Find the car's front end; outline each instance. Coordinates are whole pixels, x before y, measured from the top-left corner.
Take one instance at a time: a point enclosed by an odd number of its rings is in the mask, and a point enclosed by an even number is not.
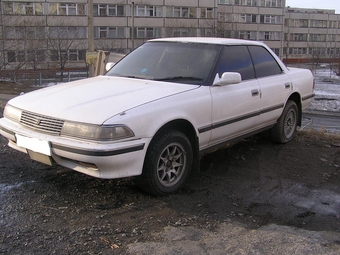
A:
[[[66,84],[58,85],[19,96],[9,101],[4,110],[4,117],[0,119],[0,134],[9,139],[9,146],[24,153],[28,153],[31,158],[46,164],[56,163],[91,176],[102,178],[117,178],[140,175],[142,171],[145,154],[152,135],[145,130],[151,124],[143,118],[143,113],[140,106],[147,110],[149,105],[155,104],[160,99],[189,90],[196,86],[187,86],[180,84],[163,83],[162,87],[158,86],[160,82],[126,78],[101,76],[94,78]]]

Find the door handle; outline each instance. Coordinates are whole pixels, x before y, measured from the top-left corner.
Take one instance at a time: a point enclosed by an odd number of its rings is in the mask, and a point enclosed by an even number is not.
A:
[[[285,84],[285,89],[289,89],[291,85],[291,84],[292,83],[288,82],[286,83]]]
[[[251,90],[251,93],[253,97],[260,95],[259,94],[259,90],[257,89],[253,89],[255,90]]]

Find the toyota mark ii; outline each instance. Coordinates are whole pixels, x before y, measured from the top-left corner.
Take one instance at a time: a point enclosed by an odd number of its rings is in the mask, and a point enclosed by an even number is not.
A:
[[[153,194],[164,195],[178,191],[187,178],[192,168],[199,168],[199,156],[205,152],[231,141],[269,129],[273,142],[286,143],[292,139],[297,128],[301,123],[301,113],[312,101],[314,94],[314,78],[309,70],[286,67],[276,55],[263,43],[252,41],[218,38],[167,38],[150,40],[130,53],[117,63],[104,75],[45,88],[19,96],[9,101],[4,110],[4,116],[0,121],[0,133],[8,139],[10,147],[28,154],[32,159],[48,164],[58,164],[91,176],[108,179],[135,176],[143,189]]]

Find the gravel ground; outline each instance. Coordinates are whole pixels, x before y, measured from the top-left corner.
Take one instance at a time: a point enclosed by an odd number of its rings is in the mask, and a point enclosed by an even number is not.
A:
[[[7,140],[0,136],[0,254],[204,254],[340,254],[340,136],[321,131],[299,131],[294,140],[285,145],[272,144],[267,132],[242,140],[225,148],[203,156],[201,160],[201,171],[192,173],[190,179],[179,193],[164,197],[156,197],[148,195],[138,188],[133,178],[117,180],[100,180],[71,171],[59,166],[50,167],[30,160],[27,155],[13,150],[7,146]],[[24,90],[24,86],[16,89],[13,85],[8,85],[7,93]],[[2,85],[0,93],[6,91]]]

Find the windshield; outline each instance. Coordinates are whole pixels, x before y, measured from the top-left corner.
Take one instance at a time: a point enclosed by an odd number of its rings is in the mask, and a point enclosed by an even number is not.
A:
[[[106,75],[111,76],[128,77],[132,78],[156,80],[199,85],[205,84],[214,65],[220,46],[212,44],[184,43],[178,42],[147,42],[132,52],[110,69]]]

